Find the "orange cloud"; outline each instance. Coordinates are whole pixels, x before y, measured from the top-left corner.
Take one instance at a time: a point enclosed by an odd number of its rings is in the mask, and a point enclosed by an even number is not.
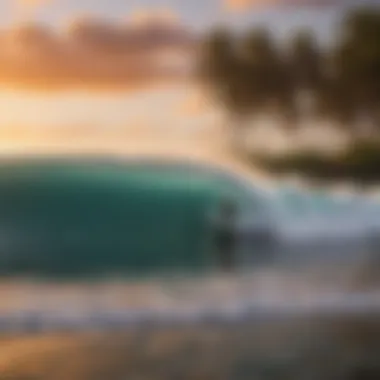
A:
[[[52,0],[14,0],[13,4],[15,8],[16,16],[25,15],[25,14],[29,15],[40,8],[52,2]]]
[[[178,24],[180,21],[178,14],[173,11],[172,9],[168,8],[156,8],[154,9],[150,8],[145,9],[138,9],[134,11],[130,14],[129,20],[131,24],[136,26],[141,25],[145,25],[153,22],[157,22],[169,24]]]
[[[275,1],[268,0],[270,1],[258,0],[225,0],[225,6],[227,10],[236,11],[243,11],[250,8],[260,6],[265,6],[269,4],[267,3],[272,3]]]
[[[13,0],[13,15],[16,21],[16,22],[20,22],[21,20],[32,19],[36,11],[37,11],[42,7],[52,2],[52,0]]]
[[[84,87],[117,87],[136,86],[156,80],[167,80],[186,76],[189,70],[187,66],[192,56],[192,52],[196,42],[194,36],[179,23],[174,24],[161,17],[137,26],[133,24],[112,24],[100,19],[84,18],[74,20],[66,30],[61,32],[36,24],[26,24],[6,30],[0,38],[3,44],[0,53],[0,82],[16,86],[43,88]],[[183,59],[168,59],[168,57],[178,57]]]
[[[206,111],[208,108],[204,98],[198,93],[192,93],[183,100],[182,98],[178,104],[174,112],[180,116],[186,116],[190,117],[199,115]]]
[[[44,4],[49,2],[49,0],[15,0],[16,4],[23,7],[36,7]]]
[[[337,4],[343,4],[345,0],[224,0],[224,5],[225,9],[229,11],[238,12],[245,11],[249,9],[261,8],[277,6],[325,6]]]

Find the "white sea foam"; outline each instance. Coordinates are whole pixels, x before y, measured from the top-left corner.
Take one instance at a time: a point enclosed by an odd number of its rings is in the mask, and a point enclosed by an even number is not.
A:
[[[276,318],[306,316],[322,317],[328,315],[345,315],[367,313],[380,314],[380,290],[371,280],[366,288],[360,287],[361,283],[357,281],[357,273],[346,268],[335,273],[330,269],[314,269],[300,272],[275,269],[257,270],[248,274],[225,276],[215,274],[206,277],[190,278],[181,277],[140,281],[132,281],[112,279],[88,283],[61,283],[25,281],[2,282],[0,289],[0,330],[51,329],[70,328],[77,329],[97,328],[104,329],[118,327],[179,323],[183,324],[209,322],[234,323],[261,318]]]

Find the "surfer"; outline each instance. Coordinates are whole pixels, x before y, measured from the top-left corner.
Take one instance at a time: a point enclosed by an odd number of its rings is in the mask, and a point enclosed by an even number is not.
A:
[[[226,272],[230,272],[234,269],[235,265],[235,256],[236,240],[235,227],[236,207],[234,203],[230,201],[225,201],[222,205],[216,227],[216,234],[215,241],[217,253],[218,261],[221,266],[222,270]]]

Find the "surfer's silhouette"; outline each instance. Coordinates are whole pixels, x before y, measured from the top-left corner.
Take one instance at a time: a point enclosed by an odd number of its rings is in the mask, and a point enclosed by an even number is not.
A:
[[[215,241],[217,258],[221,269],[225,272],[231,272],[235,267],[236,263],[235,259],[236,237],[235,229],[236,205],[230,201],[225,201],[222,205],[217,220]]]

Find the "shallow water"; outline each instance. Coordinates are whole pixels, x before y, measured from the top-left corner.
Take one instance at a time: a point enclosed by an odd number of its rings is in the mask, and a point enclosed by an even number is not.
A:
[[[335,277],[331,272],[290,273],[267,270],[245,275],[226,277],[217,275],[206,278],[175,278],[136,282],[111,280],[92,283],[46,283],[26,282],[2,283],[1,290],[0,379],[60,379],[64,380],[143,379],[215,379],[248,380],[255,379],[272,380],[379,379],[380,369],[378,359],[380,352],[380,296],[375,278],[368,277],[364,283],[356,271]]]
[[[132,330],[114,333],[77,333],[30,335],[14,337],[5,336],[1,341],[0,372],[3,379],[60,379],[65,380],[142,379],[229,379],[234,380],[263,379],[274,380],[293,379],[300,380],[321,379],[363,380],[378,379],[379,371],[378,356],[380,352],[379,339],[380,330],[378,322],[373,318],[348,318],[312,319],[302,319],[240,324],[227,328],[211,324],[198,327]]]
[[[237,324],[247,321],[276,320],[305,317],[321,318],[332,316],[350,316],[376,315],[380,314],[379,268],[362,266],[345,268],[320,267],[304,268],[300,271],[275,268],[261,268],[244,273],[227,276],[216,274],[195,277],[171,276],[148,279],[130,280],[114,278],[59,282],[21,279],[0,283],[0,331],[63,331],[106,330],[142,326],[152,326],[161,327],[173,325],[200,325],[211,322],[224,325]]]

